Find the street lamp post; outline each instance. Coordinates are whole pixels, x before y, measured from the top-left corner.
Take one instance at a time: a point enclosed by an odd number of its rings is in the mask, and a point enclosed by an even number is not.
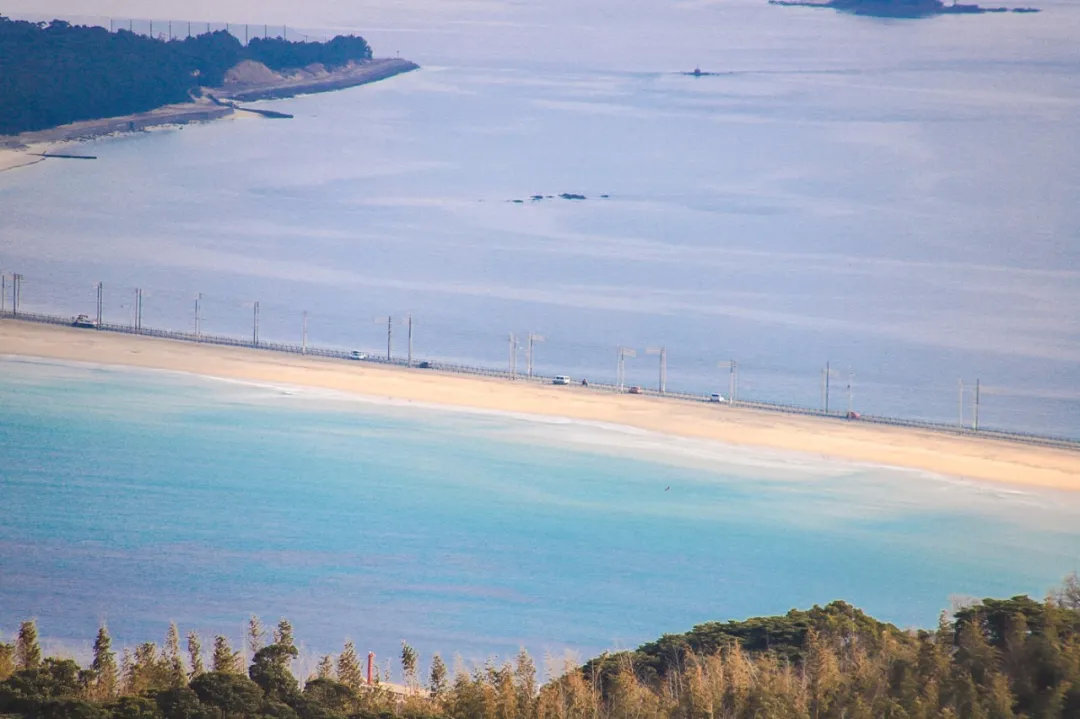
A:
[[[738,364],[733,358],[732,360],[724,361],[718,363],[718,367],[729,369],[729,389],[728,402],[733,405],[736,401],[738,369]]]
[[[666,393],[666,347],[663,346],[659,347],[650,347],[645,350],[647,355],[659,355],[659,372],[658,389],[661,394]]]
[[[527,374],[530,379],[533,375],[534,343],[540,342],[544,342],[546,338],[544,336],[531,332],[527,336]]]
[[[635,349],[622,346],[618,346],[617,378],[617,386],[620,391],[624,390],[625,368],[625,358],[628,357],[634,358],[637,354]]]

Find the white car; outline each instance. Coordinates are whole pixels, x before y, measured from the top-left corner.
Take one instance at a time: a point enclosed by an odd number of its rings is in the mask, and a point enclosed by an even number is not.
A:
[[[566,385],[570,384],[571,378],[565,375],[557,375],[552,379],[552,384],[557,385]]]
[[[354,360],[363,360],[367,359],[368,355],[366,353],[355,350],[350,352],[349,359]]]
[[[712,393],[709,398],[709,402],[720,403],[726,402],[726,400],[721,394],[717,393]]]

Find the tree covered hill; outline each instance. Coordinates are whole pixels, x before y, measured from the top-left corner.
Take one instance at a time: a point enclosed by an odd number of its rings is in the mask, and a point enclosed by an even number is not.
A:
[[[935,630],[902,631],[842,602],[778,616],[702,624],[683,634],[666,636],[631,651],[603,655],[580,667],[569,663],[542,687],[537,684],[535,663],[523,649],[512,663],[488,663],[450,673],[438,654],[431,659],[427,682],[419,679],[419,655],[403,642],[399,685],[367,684],[355,646],[349,641],[337,657],[324,656],[304,683],[292,674],[297,651],[291,625],[282,619],[269,640],[256,616],[251,619],[244,652],[234,651],[224,637],[216,637],[208,659],[198,636],[190,633],[183,652],[178,628],[171,624],[162,647],[147,642],[117,657],[106,627],[99,628],[91,664],[85,668],[68,659],[42,657],[34,621],[23,622],[13,643],[0,643],[0,717],[59,719],[394,719],[936,719],[1067,719],[1080,717],[1080,583],[1074,574],[1042,603],[1023,596],[1003,600],[987,599],[943,616]]]
[[[198,88],[221,86],[227,71],[242,60],[259,61],[276,71],[320,63],[332,69],[354,61],[368,61],[373,55],[366,41],[360,36],[339,36],[328,42],[291,42],[278,38],[252,40],[246,47],[225,30],[167,42],[122,30],[112,33],[100,27],[75,26],[57,19],[47,24],[11,20],[0,15],[0,134],[14,134],[73,122],[147,111],[168,104],[188,101]]]

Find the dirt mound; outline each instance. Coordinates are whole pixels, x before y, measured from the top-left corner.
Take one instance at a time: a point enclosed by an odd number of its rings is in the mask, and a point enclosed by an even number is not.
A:
[[[244,60],[227,71],[225,77],[225,86],[270,84],[278,82],[282,79],[280,75],[274,72],[262,63],[250,60]]]

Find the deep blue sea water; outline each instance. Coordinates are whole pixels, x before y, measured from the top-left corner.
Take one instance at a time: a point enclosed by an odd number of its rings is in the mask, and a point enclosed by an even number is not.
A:
[[[83,652],[103,619],[121,645],[162,637],[170,620],[204,635],[226,634],[239,644],[248,614],[291,618],[308,654],[337,651],[346,636],[382,657],[395,656],[404,638],[425,654],[507,657],[523,645],[538,656],[629,646],[704,621],[772,613],[842,598],[901,626],[930,626],[955,596],[1041,595],[1080,561],[1080,497],[972,483],[882,467],[826,462],[813,457],[760,452],[600,426],[370,402],[334,394],[162,373],[8,358],[0,360],[0,635],[10,635],[19,621],[34,616],[52,645]]]

